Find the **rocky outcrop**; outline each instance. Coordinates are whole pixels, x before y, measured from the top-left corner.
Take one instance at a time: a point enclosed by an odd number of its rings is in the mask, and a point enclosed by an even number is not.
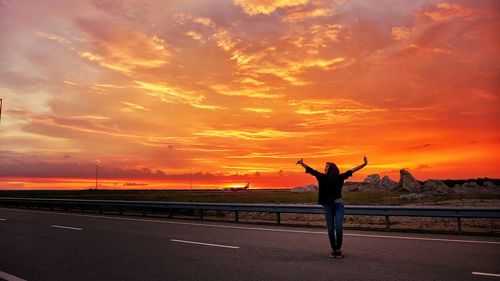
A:
[[[400,178],[399,182],[393,181],[387,176],[382,177],[378,174],[371,174],[366,177],[362,183],[348,182],[343,186],[343,191],[354,192],[367,190],[370,191],[402,191],[410,193],[402,196],[403,199],[411,199],[444,195],[452,193],[461,194],[472,194],[481,193],[498,194],[500,197],[500,186],[496,185],[494,181],[485,181],[480,186],[476,180],[471,180],[467,182],[461,181],[457,181],[463,184],[457,184],[452,188],[445,184],[446,181],[436,180],[428,180],[424,182],[417,181],[413,175],[408,171],[404,169],[400,171]],[[290,190],[293,192],[299,192],[318,191],[318,186],[311,184],[303,187],[297,187]],[[415,194],[422,194],[415,198]]]
[[[397,188],[398,187],[398,183],[392,180],[387,176],[384,176],[381,180],[379,175],[377,174],[371,174],[366,177],[364,181],[364,184],[368,186],[368,187],[385,190],[393,190]]]
[[[397,188],[398,188],[398,182],[391,180],[388,176],[384,176],[380,182],[379,181],[379,186],[383,187],[386,190],[393,190]]]
[[[453,192],[460,194],[474,194],[481,193],[486,194],[499,195],[500,197],[500,190],[499,186],[495,185],[495,183],[488,181],[484,182],[482,186],[479,185],[478,182],[474,181],[469,181],[461,184],[455,184],[453,188],[452,187]]]
[[[480,188],[480,186],[475,182],[466,182],[462,184],[456,184],[453,188],[454,192],[462,194],[466,194],[473,193],[481,191]]]
[[[484,186],[488,188],[494,188],[498,186],[494,185],[496,184],[490,181],[486,181],[485,183],[484,181]]]
[[[399,184],[400,188],[404,191],[408,191],[414,193],[422,192],[421,191],[421,184],[415,179],[411,173],[407,171],[402,169],[401,171],[400,169],[400,179]]]
[[[434,195],[444,195],[449,193],[453,190],[442,181],[440,180],[429,180],[424,183],[422,190],[425,192],[430,193]]]
[[[380,176],[377,174],[371,174],[366,177],[364,181],[365,184],[373,185],[377,185],[380,181]]]
[[[461,187],[466,188],[474,189],[478,189],[480,188],[477,182],[473,181],[471,182],[469,182],[463,183]]]
[[[290,190],[292,192],[304,192],[317,191],[318,189],[317,185],[311,184],[303,187],[296,187]]]
[[[445,195],[453,191],[452,189],[446,185],[443,181],[439,180],[427,180],[423,185],[413,177],[411,173],[405,170],[400,170],[401,177],[399,183],[400,188],[404,191],[408,191],[412,193],[425,193],[429,195]]]

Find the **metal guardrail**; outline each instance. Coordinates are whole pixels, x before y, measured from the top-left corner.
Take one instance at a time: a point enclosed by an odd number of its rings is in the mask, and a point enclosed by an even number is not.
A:
[[[216,211],[229,211],[235,213],[235,222],[239,222],[239,212],[259,212],[276,213],[276,223],[281,224],[280,213],[319,214],[323,214],[323,209],[321,205],[280,204],[251,204],[229,203],[205,203],[183,202],[145,201],[111,200],[95,200],[61,199],[22,198],[0,197],[0,205],[7,206],[14,206],[60,208],[67,210],[71,208],[75,208],[85,211],[85,209],[98,208],[101,214],[105,207],[114,209],[118,209],[120,214],[126,209],[142,210],[144,216],[147,210],[169,210],[172,218],[174,210],[195,210],[199,212],[199,218],[203,220],[203,211],[207,210]],[[388,232],[390,224],[389,217],[394,216],[427,217],[452,218],[457,218],[458,233],[462,233],[462,228],[461,219],[466,218],[477,218],[500,219],[500,208],[466,207],[440,207],[418,206],[376,206],[354,205],[345,205],[345,215],[384,216],[386,221],[385,227]]]

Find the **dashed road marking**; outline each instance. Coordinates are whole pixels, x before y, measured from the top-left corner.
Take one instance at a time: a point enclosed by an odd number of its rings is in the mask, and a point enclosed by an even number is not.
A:
[[[15,276],[2,271],[0,271],[0,279],[3,279],[7,281],[26,281],[26,280]]]
[[[0,221],[6,221],[6,219],[0,218]]]
[[[472,272],[473,275],[491,276],[494,277],[500,277],[500,274],[487,273],[479,272]]]
[[[394,239],[415,240],[429,241],[450,242],[468,243],[485,244],[500,244],[500,242],[490,241],[465,240],[457,239],[432,238],[417,237],[401,236],[378,235],[360,234],[344,234],[344,236],[362,237],[381,238]]]
[[[50,226],[56,228],[67,229],[81,231],[82,229],[83,228],[72,227],[66,226],[56,225],[52,225]]]
[[[241,247],[225,245],[207,243],[192,241],[182,240],[172,239],[171,240],[172,242],[176,242],[183,243],[200,245],[207,246],[217,247],[234,249],[238,249]]]

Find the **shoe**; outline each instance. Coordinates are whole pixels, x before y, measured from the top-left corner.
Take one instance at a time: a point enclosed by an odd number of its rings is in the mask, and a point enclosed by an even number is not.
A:
[[[339,259],[345,258],[344,257],[344,256],[341,250],[337,250],[339,251],[335,251],[334,258]]]
[[[335,258],[336,254],[336,252],[335,251],[331,251],[328,256],[328,258]]]

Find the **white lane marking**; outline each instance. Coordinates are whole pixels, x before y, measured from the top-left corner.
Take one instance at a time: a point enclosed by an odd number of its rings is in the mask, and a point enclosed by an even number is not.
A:
[[[241,247],[225,245],[215,244],[206,243],[191,241],[183,240],[171,239],[172,242],[186,243],[191,244],[202,245],[207,246],[218,247],[225,248],[238,249]]]
[[[479,272],[472,272],[473,275],[491,276],[496,277],[500,277],[500,274],[487,273]]]
[[[240,226],[222,225],[212,224],[192,223],[172,221],[160,220],[142,219],[132,218],[114,217],[98,215],[68,214],[69,213],[52,212],[28,210],[23,210],[7,209],[10,211],[29,212],[42,213],[56,215],[76,216],[83,217],[98,218],[131,221],[151,222],[158,223],[182,225],[209,227],[250,230],[280,232],[292,233],[313,234],[319,234],[324,235],[328,232],[297,230],[269,228],[248,227]],[[427,241],[450,242],[464,243],[485,244],[489,244],[500,245],[500,241],[465,240],[455,239],[433,238],[402,236],[376,235],[368,234],[352,234],[344,232],[344,236],[346,236],[376,238],[392,239],[415,240]],[[8,210],[4,208],[0,208],[3,210]]]
[[[83,229],[81,228],[73,227],[65,226],[55,225],[51,225],[51,227],[58,228],[66,229],[75,230],[81,231]]]
[[[6,219],[0,218],[0,221],[6,221]]]
[[[0,278],[8,281],[26,281],[26,280],[12,275],[2,271],[0,271]]]
[[[395,239],[416,240],[431,241],[450,242],[469,243],[486,244],[500,244],[500,242],[490,241],[465,240],[455,239],[433,238],[414,237],[400,236],[377,235],[375,235],[353,234],[343,234],[346,236],[352,236],[356,237],[357,236],[361,237],[382,238]]]

